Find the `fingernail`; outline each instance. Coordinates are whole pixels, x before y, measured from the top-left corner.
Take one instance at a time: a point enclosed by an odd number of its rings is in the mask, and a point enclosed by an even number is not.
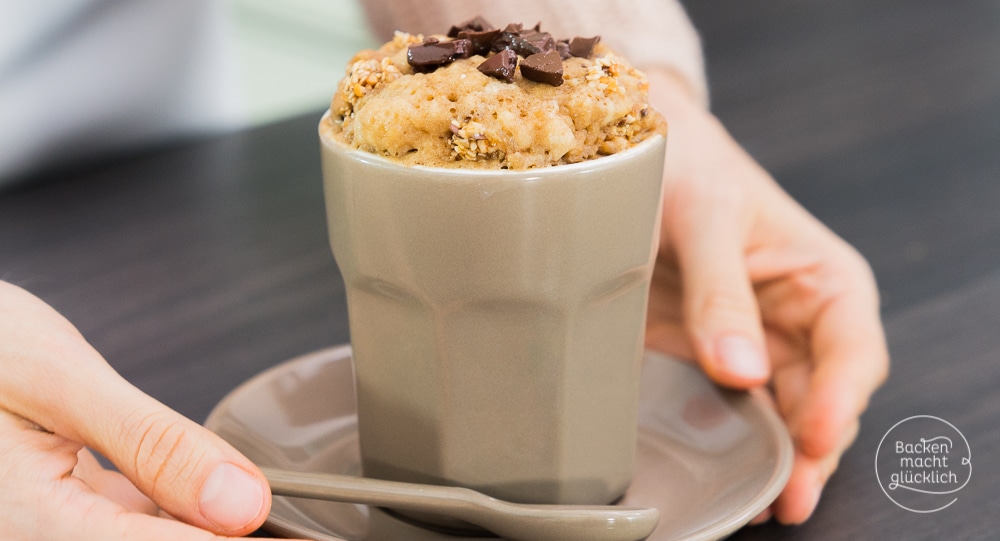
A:
[[[717,340],[717,350],[718,358],[726,372],[734,376],[750,380],[758,380],[766,378],[768,374],[767,364],[760,349],[748,338],[738,335],[727,335]]]
[[[232,464],[224,463],[217,467],[208,477],[202,488],[200,498],[200,511],[205,518],[227,531],[234,531],[245,527],[258,517],[264,504],[265,498],[262,482],[242,469]]]

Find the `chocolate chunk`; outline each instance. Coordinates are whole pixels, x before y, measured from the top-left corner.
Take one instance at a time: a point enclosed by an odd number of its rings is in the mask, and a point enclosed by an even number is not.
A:
[[[569,44],[569,50],[572,56],[583,58],[588,58],[592,55],[594,47],[600,40],[600,35],[591,38],[575,37],[572,40]]]
[[[490,57],[477,67],[478,70],[486,75],[500,79],[508,83],[513,82],[515,75],[515,69],[517,65],[517,56],[512,49],[505,49]]]
[[[492,46],[492,51],[498,52],[507,49],[512,49],[516,52],[520,48],[523,41],[520,37],[522,26],[520,23],[512,23],[507,25],[495,40]]]
[[[548,84],[554,86],[560,86],[563,82],[562,73],[563,75],[562,62],[559,53],[553,50],[545,52],[534,54],[526,58],[520,65],[521,72],[524,77],[532,81]]]
[[[547,32],[542,32],[538,30],[537,24],[534,30],[521,33],[521,38],[528,42],[533,46],[538,49],[535,54],[538,52],[544,52],[556,49],[556,43],[554,38]]]
[[[526,58],[529,56],[540,53],[545,52],[542,48],[521,36],[515,36],[512,40],[510,47],[516,53],[521,56]]]
[[[545,38],[537,34],[532,33],[527,35],[538,40],[538,43],[532,42],[525,36],[520,33],[521,24],[509,25],[497,38],[493,43],[492,50],[498,52],[505,49],[511,49],[520,56],[525,57],[544,52]],[[554,41],[552,46],[554,49]]]
[[[452,38],[459,37],[459,33],[462,31],[469,31],[482,32],[492,30],[495,28],[481,16],[477,15],[477,16],[456,26],[451,27],[447,35]]]
[[[410,65],[422,71],[429,71],[439,66],[448,64],[459,58],[467,58],[473,54],[473,46],[471,41],[467,39],[456,39],[448,41],[440,42],[433,38],[429,38],[419,45],[410,45],[407,52],[407,60]]]
[[[501,34],[501,30],[496,29],[482,31],[468,30],[463,30],[458,33],[458,38],[463,39],[467,39],[472,42],[474,54],[485,55],[491,51],[493,44]]]
[[[566,60],[572,56],[570,51],[568,39],[562,39],[557,41],[555,45],[555,50],[559,53],[562,60]]]

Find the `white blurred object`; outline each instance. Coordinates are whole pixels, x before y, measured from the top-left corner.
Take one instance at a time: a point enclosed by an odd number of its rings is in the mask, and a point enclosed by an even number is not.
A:
[[[361,49],[378,47],[380,43],[371,33],[363,11],[357,0],[227,0],[232,21],[233,37],[238,59],[239,73],[249,122],[253,125],[264,124],[292,116],[317,112],[327,107],[350,58]]]
[[[235,65],[227,44],[224,5],[218,0],[125,1],[115,0],[48,0],[44,1],[0,0],[0,157],[0,179],[16,176],[54,163],[63,162],[109,149],[136,147],[180,134],[196,134],[239,127],[246,115],[234,71]]]
[[[170,140],[243,128],[324,107],[343,73],[346,60],[357,50],[372,44],[361,9],[354,0],[101,0],[0,0],[0,184],[52,166]]]

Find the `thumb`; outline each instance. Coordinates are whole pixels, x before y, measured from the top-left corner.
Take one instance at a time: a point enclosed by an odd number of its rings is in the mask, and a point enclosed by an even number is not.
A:
[[[170,515],[183,521],[217,533],[236,536],[248,534],[260,526],[267,516],[270,506],[270,492],[266,481],[260,470],[217,435],[166,407],[116,376],[117,381],[109,381],[102,392],[102,406],[91,410],[96,415],[81,425],[88,427],[82,435],[85,442],[106,457],[145,494]]]
[[[709,376],[716,382],[731,387],[746,388],[764,384],[770,376],[759,310],[744,259],[743,244],[745,232],[740,216],[740,204],[736,195],[714,192],[689,194],[683,208],[678,208],[666,232],[672,239],[681,273],[685,329],[692,342],[698,361]],[[725,187],[714,186],[700,189],[725,191]]]

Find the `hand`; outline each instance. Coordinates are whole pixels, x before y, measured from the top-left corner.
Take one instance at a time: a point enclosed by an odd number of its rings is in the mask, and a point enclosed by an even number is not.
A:
[[[676,77],[665,71],[648,72],[651,84],[650,102],[667,117],[669,128],[661,243],[651,290],[647,328],[647,346],[696,360],[716,383],[735,388],[750,388],[768,384],[796,445],[792,477],[769,511],[782,523],[801,523],[811,515],[828,478],[857,434],[860,416],[873,392],[887,378],[888,354],[881,325],[876,284],[867,262],[852,248],[793,201],[737,143]]]
[[[270,508],[270,492],[262,474],[252,463],[211,432],[163,406],[122,379],[86,341],[73,326],[45,303],[21,289],[0,281],[0,487],[0,538],[12,541],[59,541],[75,539],[173,541],[222,539],[213,534],[239,536],[252,532],[263,522]],[[109,458],[122,473],[106,471],[86,449],[85,444]],[[183,521],[161,516],[160,510]]]

